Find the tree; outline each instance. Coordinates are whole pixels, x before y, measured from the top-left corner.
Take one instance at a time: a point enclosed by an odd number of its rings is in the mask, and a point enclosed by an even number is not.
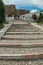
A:
[[[43,17],[43,13],[40,12],[40,19],[42,19]]]
[[[35,22],[37,20],[37,16],[34,14],[33,13],[32,17],[34,20]]]
[[[0,24],[6,23],[5,22],[5,11],[4,2],[3,4],[2,0],[0,0]]]

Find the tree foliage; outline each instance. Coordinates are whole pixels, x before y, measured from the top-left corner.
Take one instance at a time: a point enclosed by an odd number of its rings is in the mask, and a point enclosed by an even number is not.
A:
[[[0,24],[6,23],[5,22],[5,11],[4,2],[3,4],[2,0],[0,0]]]
[[[39,23],[43,23],[43,13],[41,12],[40,11],[40,15],[37,22]]]
[[[32,18],[36,21],[37,20],[37,16],[34,14],[33,13]]]
[[[43,23],[43,12],[40,12],[39,15],[40,16],[38,16],[34,14],[32,15],[32,19],[33,18],[35,22],[39,23]]]

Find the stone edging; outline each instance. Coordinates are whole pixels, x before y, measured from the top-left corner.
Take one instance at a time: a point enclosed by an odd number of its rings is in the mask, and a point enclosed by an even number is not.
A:
[[[8,22],[10,23],[8,24],[2,29],[1,28],[0,35],[0,40],[2,38],[4,34],[5,34],[12,24],[12,22]]]
[[[38,23],[32,23],[31,21],[31,25],[35,26],[36,27],[41,30],[43,30],[42,26],[37,24]]]

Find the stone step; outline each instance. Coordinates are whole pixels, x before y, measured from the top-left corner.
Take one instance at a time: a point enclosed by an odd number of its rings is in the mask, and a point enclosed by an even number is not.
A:
[[[31,32],[36,31],[40,31],[40,30],[29,24],[14,24],[16,25],[13,24],[8,31],[10,32],[14,32],[18,31],[27,32],[25,31],[29,32],[27,31],[33,31]]]
[[[28,24],[28,22],[25,22],[21,20],[14,20],[13,24]]]
[[[37,59],[39,60],[32,60],[34,61],[28,60],[18,60],[20,61],[14,60],[0,60],[0,65],[43,65],[43,60]]]
[[[15,22],[14,20],[13,24],[15,25],[18,24],[22,25],[20,24],[26,25],[24,24],[28,24],[28,22]]]
[[[10,31],[7,32],[37,32],[39,30],[29,29],[12,29],[14,28],[8,30]]]
[[[42,35],[43,33],[43,32],[6,32],[7,35]]]
[[[4,37],[1,39],[6,40],[27,40],[25,41],[30,40],[37,40],[35,41],[39,40],[43,40],[43,38],[8,38]]]
[[[25,48],[34,47],[32,48],[37,47],[43,47],[43,40],[1,40],[0,42],[0,46],[3,47],[21,47]]]
[[[10,28],[16,29],[14,28],[19,29],[26,29],[35,27],[30,24],[12,24],[12,27]]]
[[[43,59],[43,53],[33,53],[29,54],[0,54],[0,59],[3,60],[22,60],[35,59]]]
[[[35,31],[36,32],[38,30],[30,29],[14,29],[16,30],[12,29],[8,31],[11,32],[34,32]]]
[[[43,47],[39,47],[31,48],[24,48],[20,47],[22,48],[16,47],[0,47],[0,54],[34,54],[39,53],[37,54],[41,53],[39,54],[43,53]]]
[[[10,40],[16,39],[14,40],[19,39],[23,40],[21,39],[25,40],[36,39],[43,39],[43,35],[5,35],[4,37],[3,35],[3,39],[12,39]]]
[[[10,47],[12,48],[6,47],[0,47],[0,59],[11,59],[9,60],[14,59],[36,59],[41,58],[42,60],[43,56],[43,48],[14,48]],[[5,51],[5,49],[6,49],[6,50]]]

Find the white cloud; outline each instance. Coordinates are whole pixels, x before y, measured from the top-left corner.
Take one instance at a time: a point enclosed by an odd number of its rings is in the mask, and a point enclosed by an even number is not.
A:
[[[31,0],[33,4],[40,8],[43,8],[43,0]]]
[[[17,4],[21,3],[22,0],[17,1],[19,0],[4,0],[2,1],[6,4]]]
[[[43,0],[4,0],[2,1],[6,4],[11,4],[22,5],[32,5],[32,4],[38,7],[43,9]]]
[[[37,10],[32,10],[31,13],[37,12]]]

